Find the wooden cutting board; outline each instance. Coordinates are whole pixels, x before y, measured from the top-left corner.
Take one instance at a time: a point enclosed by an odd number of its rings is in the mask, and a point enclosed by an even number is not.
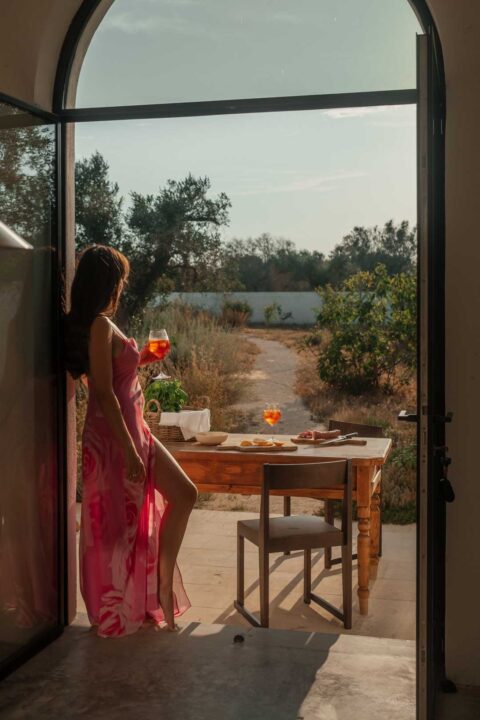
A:
[[[338,439],[326,440],[320,439],[302,438],[298,438],[296,437],[291,439],[292,442],[298,445],[302,444],[306,445],[319,446],[333,446],[348,445],[365,446],[368,440],[356,438],[349,438],[344,440]]]
[[[225,451],[233,450],[237,451],[250,453],[257,452],[274,452],[295,451],[299,448],[295,445],[286,444],[282,446],[261,446],[255,445],[251,446],[231,445],[224,444],[215,447],[215,449]]]

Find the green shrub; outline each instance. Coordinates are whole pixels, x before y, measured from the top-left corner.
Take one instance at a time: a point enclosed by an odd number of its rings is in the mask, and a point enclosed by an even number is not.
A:
[[[389,462],[398,470],[403,472],[416,471],[417,461],[417,448],[416,444],[409,444],[407,445],[399,446],[393,449],[390,455]]]
[[[382,472],[382,519],[385,523],[389,522],[399,524],[411,523],[416,521],[416,489],[417,477],[416,473],[417,461],[417,444],[413,443],[394,445],[389,458]]]
[[[188,396],[183,389],[179,380],[157,380],[150,383],[146,388],[144,392],[145,400],[147,402],[152,399],[157,400],[159,403],[162,411],[167,412],[179,412],[187,402]]]
[[[328,385],[336,390],[354,395],[380,390],[391,392],[395,384],[407,384],[414,374],[416,358],[416,276],[404,274],[389,276],[384,266],[380,265],[372,272],[360,272],[344,281],[339,291],[330,286],[317,289],[323,304],[317,312],[317,329],[309,343],[311,348],[318,347],[318,371],[321,379]]]
[[[243,327],[251,316],[253,311],[248,302],[239,300],[228,300],[230,301],[225,301],[222,307],[222,319],[224,323],[233,327]]]
[[[264,307],[264,314],[265,324],[268,326],[273,323],[278,323],[283,322],[288,319],[292,317],[292,312],[283,313],[281,304],[274,302],[270,305]]]
[[[239,300],[230,300],[224,302],[223,307],[225,309],[232,310],[250,315],[252,314],[252,309],[248,302]]]

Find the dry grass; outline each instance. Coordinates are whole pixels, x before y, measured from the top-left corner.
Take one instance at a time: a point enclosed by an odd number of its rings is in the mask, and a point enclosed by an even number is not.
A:
[[[315,352],[301,351],[301,363],[297,377],[296,390],[318,420],[322,423],[333,417],[340,420],[380,425],[386,430],[404,433],[410,431],[407,425],[400,426],[396,421],[399,410],[403,408],[411,408],[416,406],[416,389],[414,383],[398,388],[394,394],[388,395],[380,391],[373,393],[356,397],[350,395],[346,396],[333,391],[320,380],[317,370],[317,358]]]
[[[246,420],[237,410],[233,411],[231,406],[243,399],[248,386],[248,375],[253,365],[258,349],[255,344],[245,339],[240,330],[226,327],[208,313],[180,304],[173,304],[162,311],[150,310],[146,311],[141,335],[144,342],[150,327],[166,327],[173,345],[171,353],[165,361],[142,368],[140,372],[142,383],[146,384],[150,378],[161,370],[180,380],[192,405],[205,396],[209,397],[212,419],[212,429],[224,430],[228,432],[241,431]]]

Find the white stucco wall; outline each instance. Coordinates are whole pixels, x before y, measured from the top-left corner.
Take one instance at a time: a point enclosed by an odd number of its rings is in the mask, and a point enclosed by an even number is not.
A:
[[[217,316],[221,315],[223,304],[227,301],[239,300],[248,303],[252,310],[251,323],[260,324],[265,323],[265,308],[275,303],[280,306],[283,314],[292,313],[290,317],[278,323],[284,325],[314,325],[316,318],[315,309],[320,308],[321,300],[315,292],[240,292],[224,293],[206,292],[204,293],[171,293],[168,297],[169,301],[180,301],[190,305],[208,310]]]
[[[46,110],[51,110],[54,83],[58,60],[66,32],[73,17],[81,4],[80,0],[0,0],[0,91]]]

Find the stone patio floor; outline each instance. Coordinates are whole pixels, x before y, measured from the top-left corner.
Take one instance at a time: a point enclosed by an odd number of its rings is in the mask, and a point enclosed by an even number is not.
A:
[[[342,623],[315,604],[307,605],[303,603],[303,553],[293,553],[289,557],[274,553],[270,559],[270,624],[271,628],[358,635],[415,640],[415,597],[416,587],[415,564],[415,525],[399,526],[384,526],[383,555],[379,564],[376,579],[372,579],[368,616],[361,616],[358,612],[356,562],[353,567],[354,595],[353,629],[345,632]],[[179,565],[192,606],[182,617],[182,622],[192,621],[250,627],[249,623],[232,607],[236,589],[236,521],[259,516],[252,513],[195,509],[192,514],[179,557]],[[323,567],[323,551],[312,552],[312,589],[331,603],[340,607],[342,601],[341,571],[338,565],[327,571]],[[246,541],[245,575],[247,608],[254,611],[259,611],[258,572],[258,550]],[[86,613],[83,600],[78,592],[78,611]]]

